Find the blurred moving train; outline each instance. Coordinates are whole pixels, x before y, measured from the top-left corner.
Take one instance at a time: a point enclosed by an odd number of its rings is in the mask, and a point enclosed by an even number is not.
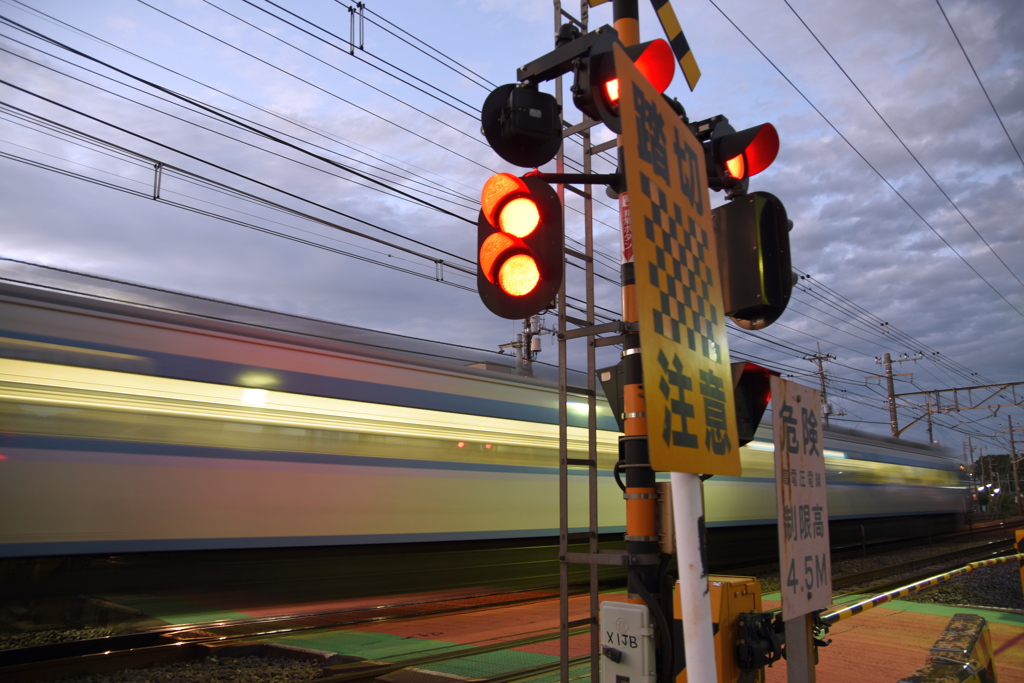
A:
[[[508,367],[495,369],[492,354],[0,260],[0,558],[111,554],[144,551],[291,547],[557,537],[558,512],[558,386],[547,380],[514,376]],[[958,464],[940,448],[834,430],[825,436],[830,521],[833,525],[873,519],[930,519],[938,532],[965,511],[966,491]],[[707,524],[711,529],[775,524],[772,434],[763,429],[742,453],[743,477],[715,477],[706,483]],[[603,400],[597,409],[601,532],[623,533],[625,507],[611,471],[617,452],[617,424]],[[570,457],[584,457],[586,443],[585,412],[570,408]],[[580,503],[569,523],[585,527],[586,474],[571,470],[570,499]]]

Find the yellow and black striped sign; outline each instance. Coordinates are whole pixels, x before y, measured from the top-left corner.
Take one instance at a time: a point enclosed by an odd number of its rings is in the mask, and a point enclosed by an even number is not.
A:
[[[715,237],[701,144],[645,76],[639,72],[623,48],[616,45],[614,51],[616,72],[620,82],[620,107],[627,188],[632,219],[637,304],[650,463],[653,470],[740,476],[741,470],[732,378]]]
[[[694,90],[701,73],[669,0],[651,0],[667,39],[680,65],[691,91]]]

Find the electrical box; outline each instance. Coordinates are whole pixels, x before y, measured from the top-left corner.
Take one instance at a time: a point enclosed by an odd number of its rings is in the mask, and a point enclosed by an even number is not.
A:
[[[749,577],[735,577],[711,575],[709,579],[709,587],[714,636],[715,653],[720,681],[739,681],[741,672],[736,662],[736,646],[739,636],[738,620],[741,613],[762,611],[760,584],[756,579]],[[677,591],[674,598],[675,619],[681,622],[682,611]],[[685,669],[676,677],[676,683],[688,683]],[[748,680],[764,681],[764,672],[760,671]],[[677,632],[681,633],[681,625],[677,625]]]
[[[1015,530],[1015,538],[1016,552],[1019,554],[1024,552],[1024,530]],[[1019,562],[1022,591],[1024,591],[1024,562]]]
[[[601,656],[601,683],[655,683],[656,678],[655,663],[654,633],[648,608],[641,604],[606,601],[600,605]]]

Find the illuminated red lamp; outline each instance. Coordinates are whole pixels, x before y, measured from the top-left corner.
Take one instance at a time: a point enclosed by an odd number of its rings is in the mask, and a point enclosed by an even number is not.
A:
[[[573,96],[574,104],[591,118],[602,122],[613,132],[621,134],[622,130],[619,108],[620,89],[614,61],[613,43],[618,42],[611,39],[594,47],[588,58],[580,60],[576,69]],[[637,68],[659,93],[664,93],[674,77],[676,61],[670,45],[665,41],[660,39],[623,48]]]
[[[626,49],[627,53],[632,57],[637,68],[659,93],[664,93],[673,79],[676,61],[670,45],[664,40],[658,39],[653,41],[634,46],[641,49],[638,55],[634,57],[634,52],[631,47]]]
[[[487,180],[481,193],[481,211],[478,220],[478,288],[482,300],[492,312],[509,319],[523,319],[548,308],[559,289],[564,275],[564,233],[561,201],[549,184],[533,176],[518,177],[507,173],[498,173]]]
[[[500,173],[491,177],[484,186],[481,197],[482,211],[489,225],[499,230],[490,234],[480,247],[479,262],[481,270],[489,282],[497,285],[503,293],[517,297],[525,296],[534,290],[540,281],[540,271],[535,258],[522,240],[532,234],[540,223],[540,210],[524,181],[520,178],[507,173]]]
[[[659,39],[625,49],[632,58],[635,52],[639,55],[634,58],[634,64],[638,69],[659,93],[664,93],[673,79],[675,68],[675,59],[670,46],[666,41]],[[606,81],[604,85],[604,91],[608,100],[617,107],[620,95],[619,80],[615,77]]]
[[[703,143],[709,189],[716,191],[726,190],[728,198],[746,195],[750,177],[766,170],[776,159],[780,146],[778,132],[772,124],[766,123],[737,132],[725,116],[719,115],[690,125],[691,129]]]
[[[779,137],[775,128],[770,122],[734,134],[729,140],[721,145],[721,153],[726,159],[725,164],[726,172],[735,179],[741,180],[757,174],[768,168],[776,158],[779,148]]]

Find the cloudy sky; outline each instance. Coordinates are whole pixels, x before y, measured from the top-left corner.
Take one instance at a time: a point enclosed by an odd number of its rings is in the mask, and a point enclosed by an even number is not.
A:
[[[0,0],[0,256],[367,327],[488,349],[510,341],[521,325],[490,315],[475,294],[475,223],[480,188],[490,173],[518,170],[496,156],[481,139],[476,111],[492,87],[515,80],[515,68],[553,49],[554,16],[550,2],[370,0],[349,47],[353,18],[343,0],[32,0]],[[693,121],[724,113],[738,130],[770,120],[779,130],[782,150],[773,166],[750,183],[783,199],[792,220],[793,263],[803,277],[781,321],[761,333],[729,332],[734,359],[752,359],[816,387],[816,348],[836,358],[825,363],[834,424],[888,433],[881,355],[921,357],[896,364],[898,393],[1024,381],[1024,4],[1016,0],[713,0],[677,0],[674,6],[704,75],[692,94],[679,73],[670,89]],[[988,453],[1004,450],[1008,414],[1024,428],[1024,410],[1005,408],[938,415],[933,437],[960,452],[967,433]],[[618,241],[613,201],[601,198],[595,222],[599,310],[609,319],[618,317]],[[641,39],[662,37],[659,23],[642,0]],[[583,239],[583,217],[571,203],[566,219],[570,240]],[[590,27],[612,22],[610,3],[590,10]],[[570,268],[570,296],[583,297],[576,271]],[[539,360],[558,362],[551,340]],[[909,407],[899,411],[902,425],[919,416]],[[153,199],[157,163],[162,164],[158,201]],[[564,118],[577,123],[581,115],[568,103]],[[923,422],[906,436],[926,440]],[[579,144],[566,145],[571,162],[579,159]]]

